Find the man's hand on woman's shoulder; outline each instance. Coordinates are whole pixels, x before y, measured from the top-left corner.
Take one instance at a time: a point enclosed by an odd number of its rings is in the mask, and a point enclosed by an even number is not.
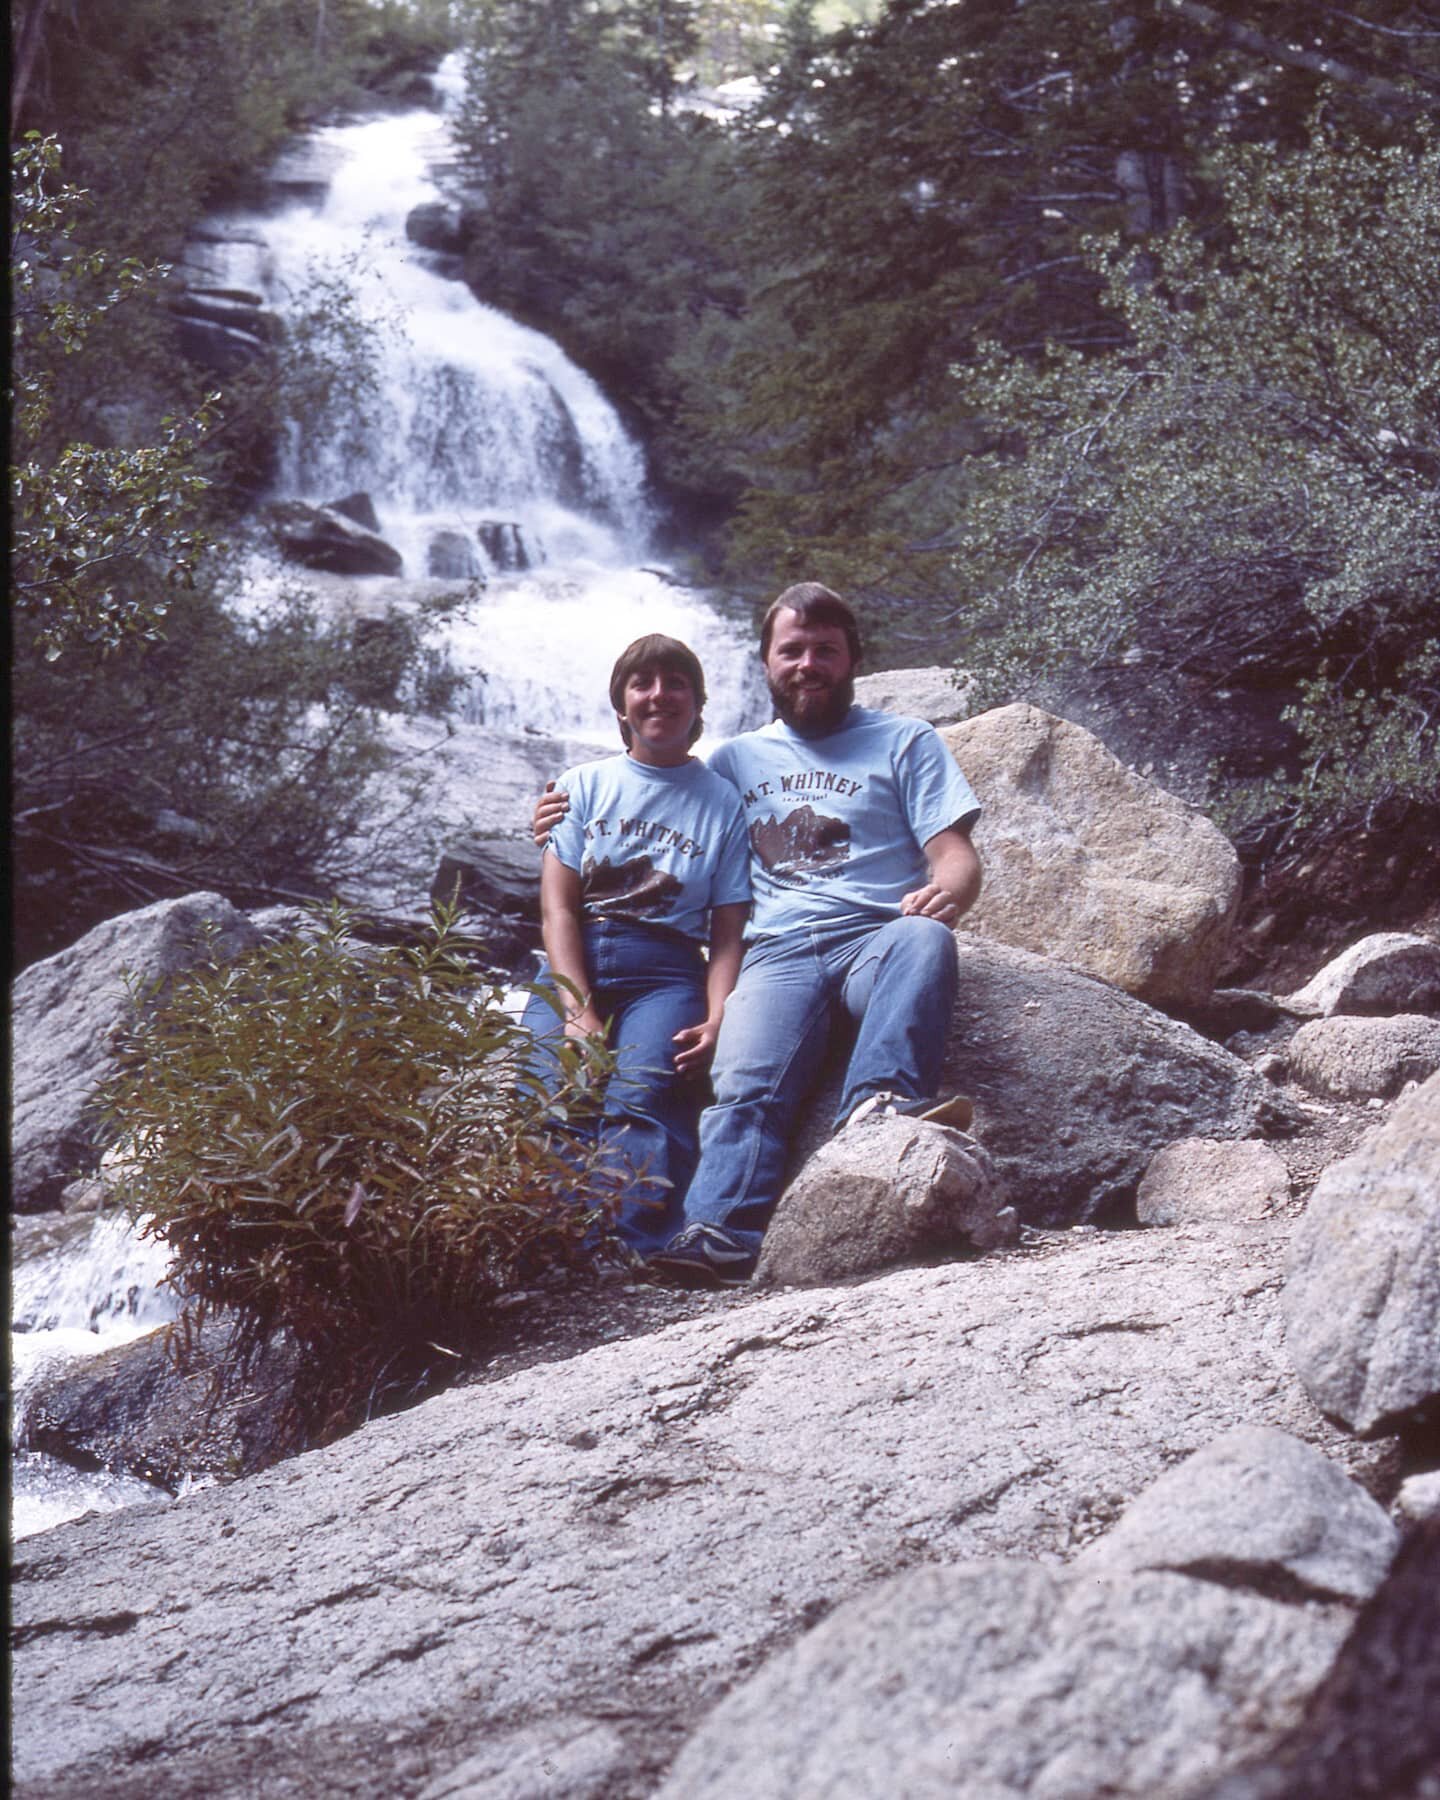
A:
[[[544,847],[554,826],[565,816],[569,808],[568,793],[556,789],[555,781],[548,781],[536,804],[532,818],[532,837],[537,846]]]

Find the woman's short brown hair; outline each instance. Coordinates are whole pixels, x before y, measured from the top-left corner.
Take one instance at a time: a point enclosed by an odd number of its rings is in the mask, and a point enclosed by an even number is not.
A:
[[[696,703],[696,716],[688,741],[693,745],[704,732],[702,713],[706,698],[704,674],[699,659],[689,647],[679,640],[660,634],[648,634],[631,643],[621,654],[613,667],[609,687],[609,698],[619,720],[622,740],[629,749],[633,736],[623,718],[625,689],[631,676],[651,674],[658,670],[682,675],[690,685]]]

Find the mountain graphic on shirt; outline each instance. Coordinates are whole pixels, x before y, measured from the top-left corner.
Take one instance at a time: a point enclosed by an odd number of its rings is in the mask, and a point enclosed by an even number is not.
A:
[[[582,888],[585,905],[602,914],[615,914],[627,917],[646,917],[668,911],[682,891],[682,884],[673,874],[656,868],[647,854],[629,860],[612,863],[609,858],[587,858],[582,867]]]
[[[818,813],[807,804],[793,810],[782,821],[773,815],[756,821],[749,829],[753,853],[776,881],[802,887],[812,875],[836,869],[849,860],[850,828],[845,821]]]

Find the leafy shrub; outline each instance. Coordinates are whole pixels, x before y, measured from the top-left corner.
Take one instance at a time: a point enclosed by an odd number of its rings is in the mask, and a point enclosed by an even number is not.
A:
[[[525,1067],[532,1036],[502,1009],[503,989],[474,973],[473,949],[443,909],[416,945],[378,949],[357,943],[345,914],[333,907],[316,933],[267,945],[225,966],[201,966],[135,1017],[102,1100],[107,1125],[118,1134],[123,1204],[175,1253],[170,1282],[186,1302],[186,1333],[217,1309],[235,1315],[226,1375],[243,1374],[271,1334],[283,1330],[298,1344],[308,1370],[293,1405],[295,1433],[312,1440],[353,1422],[383,1385],[423,1379],[461,1354],[500,1297],[551,1271],[583,1268],[608,1239],[595,1155],[587,1134],[611,1061],[600,1048],[565,1044],[561,1084],[552,1094]]]

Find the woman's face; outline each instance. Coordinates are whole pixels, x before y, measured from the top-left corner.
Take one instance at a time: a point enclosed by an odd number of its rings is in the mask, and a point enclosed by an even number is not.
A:
[[[624,687],[624,719],[631,733],[630,754],[640,761],[663,766],[681,763],[688,757],[691,731],[697,716],[695,695],[688,677],[676,671],[659,668],[631,673]]]

